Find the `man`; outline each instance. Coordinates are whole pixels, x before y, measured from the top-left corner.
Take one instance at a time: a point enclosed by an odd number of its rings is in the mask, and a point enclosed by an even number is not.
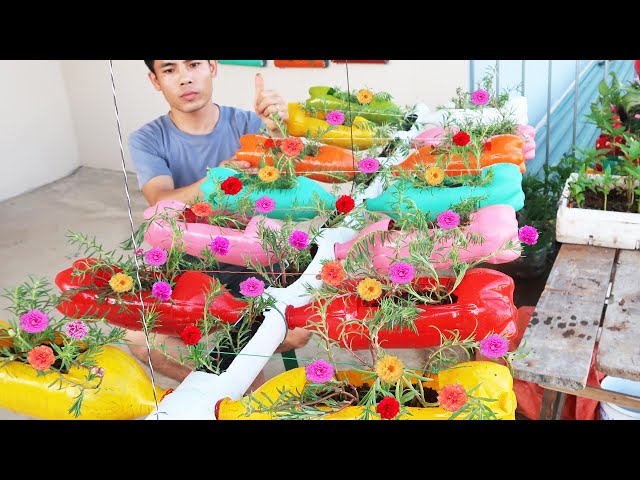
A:
[[[170,107],[169,113],[150,122],[131,134],[129,141],[129,151],[136,168],[139,185],[150,207],[160,200],[171,199],[190,204],[203,197],[199,187],[206,179],[206,168],[233,164],[251,173],[255,173],[248,162],[236,161],[233,157],[240,145],[239,140],[242,135],[259,132],[263,125],[275,135],[280,133],[271,115],[277,113],[282,121],[289,119],[286,101],[275,90],[265,90],[262,75],[256,74],[254,112],[212,103],[213,81],[217,73],[217,60],[144,60],[150,71],[148,76],[155,89],[163,94]],[[155,370],[180,382],[190,373],[191,369],[166,356],[158,348],[151,348],[151,360]],[[289,331],[285,341],[275,352],[283,352],[306,345],[312,333],[304,329],[297,328]],[[131,342],[130,351],[145,364],[149,360],[143,331],[128,331],[126,338]],[[186,347],[180,338],[157,334],[155,344],[165,344],[170,355],[179,358],[179,349]],[[247,276],[239,273],[218,277],[228,288],[231,281],[236,285]],[[222,264],[220,269],[229,270],[230,265]]]

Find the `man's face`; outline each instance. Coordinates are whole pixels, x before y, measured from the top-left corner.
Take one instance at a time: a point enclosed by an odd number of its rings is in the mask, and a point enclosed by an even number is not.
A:
[[[187,113],[199,110],[206,105],[211,102],[213,88],[212,79],[217,73],[217,61],[199,60],[154,60],[155,75],[150,72],[149,77],[156,90],[161,91],[171,108]]]

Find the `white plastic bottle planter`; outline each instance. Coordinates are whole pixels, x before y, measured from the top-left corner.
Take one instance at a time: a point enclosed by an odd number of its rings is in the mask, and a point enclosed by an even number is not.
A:
[[[283,317],[277,310],[271,309],[264,312],[264,320],[255,334],[236,357],[226,371],[219,375],[211,373],[196,371],[191,372],[172,393],[166,395],[158,405],[146,419],[151,420],[215,420],[214,412],[216,403],[223,398],[240,399],[251,385],[286,336],[287,326]]]
[[[485,126],[493,122],[499,121],[503,119],[505,114],[515,122],[513,123],[525,125],[528,124],[528,109],[527,98],[522,96],[512,96],[500,110],[495,108],[469,109],[444,108],[425,115],[424,119],[424,123],[428,125],[443,125],[445,121],[455,124],[458,122],[466,122],[472,120],[476,123]]]
[[[577,173],[573,173],[566,181],[556,219],[556,240],[563,243],[580,244],[623,249],[640,250],[640,213],[616,212],[572,207],[568,207],[569,191],[569,184],[577,179]],[[615,176],[618,185],[623,185],[623,177]],[[587,175],[593,178],[601,179],[602,175]]]

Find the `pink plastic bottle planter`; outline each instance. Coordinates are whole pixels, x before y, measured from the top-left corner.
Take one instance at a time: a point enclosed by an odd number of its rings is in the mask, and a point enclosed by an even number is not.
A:
[[[518,234],[518,225],[514,209],[509,205],[500,204],[483,207],[471,214],[471,222],[467,229],[482,236],[484,240],[482,244],[469,244],[468,249],[459,249],[459,258],[461,262],[467,262],[475,260],[497,251],[511,239],[515,245],[519,245]],[[368,245],[368,250],[376,270],[382,274],[386,274],[390,265],[397,258],[409,256],[409,244],[416,239],[416,233],[410,234],[398,232],[392,232],[383,244],[379,234],[377,234],[374,246]],[[336,259],[341,260],[346,259],[350,248],[361,238],[371,232],[378,231],[388,231],[391,225],[391,219],[385,219],[369,225],[362,230],[355,239],[344,243],[336,243],[334,247]],[[448,257],[452,241],[437,243],[430,258],[436,268],[444,269],[451,267],[451,261],[443,259]],[[505,250],[485,261],[489,263],[496,264],[511,262],[520,257],[520,251]],[[401,242],[399,250],[397,242]]]
[[[232,228],[216,226],[205,223],[187,223],[176,220],[176,226],[182,231],[184,238],[185,252],[198,257],[202,257],[201,250],[209,247],[213,239],[219,236],[226,238],[230,243],[230,249],[228,254],[223,256],[217,255],[218,260],[225,263],[242,266],[246,265],[245,259],[249,257],[253,263],[257,262],[263,266],[268,265],[270,260],[263,250],[261,241],[258,236],[258,226],[262,223],[264,227],[278,230],[282,227],[277,221],[261,216],[254,216],[249,221],[244,231]],[[157,214],[161,214],[149,225],[144,237],[145,241],[152,246],[167,249],[171,247],[173,232],[171,225],[167,218],[178,218],[187,206],[183,203],[171,200],[161,200],[155,205],[146,209],[144,213],[145,220],[149,220]],[[271,254],[272,260],[275,255]]]

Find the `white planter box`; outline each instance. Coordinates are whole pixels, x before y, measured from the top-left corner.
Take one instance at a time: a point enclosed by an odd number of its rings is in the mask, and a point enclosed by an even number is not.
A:
[[[569,184],[577,178],[577,173],[573,173],[566,181],[557,215],[556,226],[556,238],[558,242],[577,244],[582,244],[614,248],[635,250],[640,249],[640,214],[634,213],[616,212],[568,207],[569,189]],[[594,175],[589,177],[600,178],[600,175]]]
[[[422,122],[428,125],[442,125],[448,116],[450,122],[457,124],[458,121],[465,121],[474,120],[475,123],[485,125],[502,119],[504,114],[512,118],[515,123],[524,125],[528,124],[528,109],[527,98],[522,96],[511,96],[510,100],[507,102],[501,110],[494,108],[487,107],[480,110],[474,110],[447,108],[435,111],[423,116]]]

